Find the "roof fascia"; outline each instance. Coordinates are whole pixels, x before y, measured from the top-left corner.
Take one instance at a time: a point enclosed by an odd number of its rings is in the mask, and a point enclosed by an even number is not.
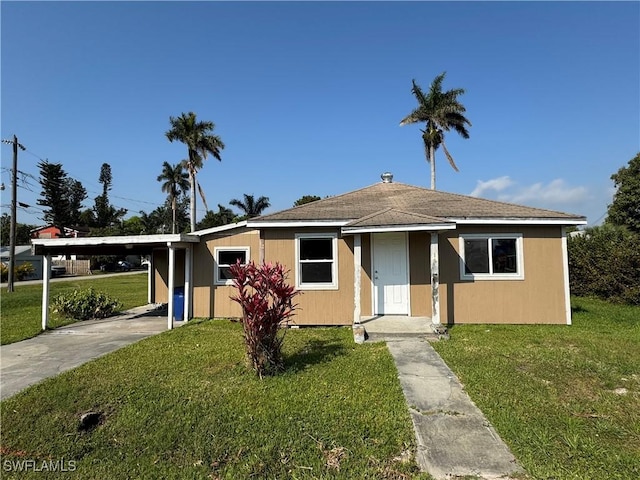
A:
[[[346,227],[341,230],[343,234],[374,233],[396,232],[419,231],[431,231],[452,230],[456,229],[456,225],[452,223],[445,224],[416,225],[406,226],[399,225],[397,226],[362,227]]]
[[[539,219],[533,218],[511,219],[502,218],[488,219],[471,219],[465,218],[461,219],[457,218],[447,218],[459,225],[586,225],[588,220],[570,219]]]
[[[555,219],[533,218],[482,218],[478,219],[447,217],[452,223],[406,226],[363,227],[360,229],[357,227],[348,227],[342,229],[344,233],[358,230],[362,233],[366,231],[374,231],[378,232],[434,230],[455,229],[455,224],[462,225],[578,225],[586,225],[588,221],[581,219]],[[286,228],[309,227],[343,227],[354,220],[344,220],[340,221],[287,221],[255,222],[247,221],[247,227],[252,228]],[[379,230],[380,227],[385,230]]]
[[[275,221],[255,222],[247,221],[247,227],[252,228],[285,228],[308,227],[342,227],[352,220],[343,220],[339,221]]]
[[[216,233],[243,227],[247,226],[248,220],[244,220],[239,222],[210,228],[193,232],[192,235],[201,236]]]

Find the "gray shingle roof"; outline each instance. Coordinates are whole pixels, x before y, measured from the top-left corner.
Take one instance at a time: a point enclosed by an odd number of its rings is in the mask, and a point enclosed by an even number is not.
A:
[[[251,223],[271,222],[330,221],[365,221],[368,216],[379,225],[382,219],[389,225],[414,224],[418,216],[430,217],[432,220],[424,219],[424,223],[439,223],[451,219],[487,220],[496,219],[524,220],[585,221],[584,216],[536,208],[427,189],[396,182],[388,183],[381,182],[361,189],[309,203],[296,207],[252,219]]]
[[[387,208],[378,212],[352,221],[346,224],[345,227],[369,227],[396,226],[400,225],[405,226],[415,225],[436,224],[451,223],[441,218],[407,212],[391,208]]]

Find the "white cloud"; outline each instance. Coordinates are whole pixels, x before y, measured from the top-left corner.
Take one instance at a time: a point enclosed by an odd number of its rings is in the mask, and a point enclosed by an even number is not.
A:
[[[470,196],[479,197],[483,195],[486,192],[493,190],[497,192],[504,190],[514,184],[514,183],[509,176],[503,176],[491,180],[485,181],[478,180],[476,187],[470,194]]]
[[[514,181],[508,176],[502,176],[485,181],[478,180],[476,187],[470,194],[472,196],[489,198],[493,197],[501,201],[523,204],[533,204],[550,206],[564,204],[577,204],[585,201],[588,197],[588,191],[586,187],[580,186],[571,187],[564,179],[556,179],[546,184],[540,182],[529,185],[522,185]]]
[[[542,182],[527,186],[519,186],[513,193],[509,195],[509,201],[516,203],[528,203],[532,202],[546,204],[577,204],[586,200],[588,195],[587,189],[581,186],[573,187],[569,186],[563,179],[555,179],[545,186]]]

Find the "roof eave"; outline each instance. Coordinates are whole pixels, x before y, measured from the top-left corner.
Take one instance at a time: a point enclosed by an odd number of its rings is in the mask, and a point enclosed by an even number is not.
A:
[[[409,225],[398,225],[376,226],[350,227],[342,227],[341,232],[346,235],[350,234],[371,233],[401,232],[420,231],[433,231],[452,230],[456,229],[456,225],[453,223],[443,223],[441,224]]]
[[[199,237],[204,235],[213,234],[247,226],[248,222],[247,219],[239,222],[224,225],[201,230],[194,232],[191,234]]]
[[[252,228],[281,228],[304,227],[341,227],[353,220],[351,219],[347,220],[291,220],[269,221],[247,221],[247,227]]]
[[[509,218],[505,217],[489,218],[485,217],[479,218],[463,217],[465,218],[450,217],[446,218],[460,225],[586,225],[587,221],[585,217],[580,218],[576,217],[570,218]]]

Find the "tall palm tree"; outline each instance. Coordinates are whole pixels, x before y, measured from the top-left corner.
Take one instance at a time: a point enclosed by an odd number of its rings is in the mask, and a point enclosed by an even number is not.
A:
[[[164,133],[170,142],[176,140],[185,144],[188,149],[188,158],[183,161],[189,175],[190,187],[190,212],[191,232],[195,231],[196,215],[196,201],[195,188],[197,187],[206,209],[208,209],[202,188],[196,179],[197,172],[201,169],[208,153],[221,162],[220,150],[224,149],[224,144],[219,136],[213,134],[215,123],[208,121],[197,121],[195,113],[189,112],[188,114],[182,113],[179,118],[170,117],[171,129]]]
[[[243,194],[245,200],[232,199],[229,204],[238,208],[245,213],[247,218],[252,218],[261,215],[262,212],[270,206],[269,197],[260,196],[256,201],[253,195]]]
[[[176,200],[180,193],[188,191],[189,185],[189,174],[184,171],[183,163],[179,163],[173,166],[166,161],[163,164],[162,173],[157,177],[157,181],[162,182],[161,188],[163,192],[167,193],[171,202],[172,212],[172,233],[176,234]]]
[[[465,139],[470,137],[465,125],[471,126],[471,122],[464,116],[465,108],[458,100],[458,96],[464,94],[464,89],[454,89],[443,92],[442,85],[446,72],[444,72],[435,78],[431,84],[428,94],[425,94],[415,80],[412,80],[413,87],[412,92],[418,102],[418,107],[401,121],[400,126],[414,123],[425,122],[425,129],[421,129],[426,158],[430,164],[431,174],[431,189],[436,189],[435,152],[441,145],[450,164],[455,171],[459,171],[444,142],[444,133],[453,129]]]

